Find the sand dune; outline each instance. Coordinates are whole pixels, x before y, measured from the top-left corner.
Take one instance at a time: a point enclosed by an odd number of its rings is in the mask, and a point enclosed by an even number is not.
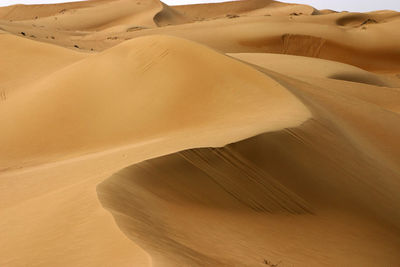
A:
[[[6,95],[14,93],[18,88],[36,81],[44,77],[88,56],[87,54],[81,53],[55,46],[36,42],[7,34],[0,34],[0,54],[3,64],[0,65],[0,84],[1,88]]]
[[[308,117],[309,113],[303,105],[276,82],[255,70],[203,46],[177,38],[161,36],[151,36],[131,40],[97,55],[89,57],[49,75],[7,99],[0,107],[0,123],[6,127],[1,134],[2,138],[1,149],[7,156],[1,160],[3,166],[12,165],[37,158],[45,161],[47,156],[55,160],[60,153],[64,157],[70,153],[85,153],[118,145],[144,141],[176,132],[206,130],[214,132],[213,145],[217,146],[242,139],[260,132],[298,125]],[[181,70],[185,70],[181,77],[174,75]],[[225,130],[239,128],[231,134]],[[197,145],[205,145],[200,137]],[[97,79],[105,74],[108,80]],[[223,68],[227,71],[222,74],[217,73]],[[44,131],[45,125],[53,125]],[[26,132],[30,132],[30,138],[26,138]],[[223,134],[219,133],[218,129],[223,129]],[[193,80],[200,81],[193,85]],[[173,122],[167,119],[173,117]]]
[[[285,55],[266,53],[233,53],[228,55],[258,66],[299,79],[307,77],[322,78],[327,78],[331,79],[378,86],[396,88],[400,86],[398,78],[381,75],[369,72],[354,66],[338,62],[319,59],[309,57]],[[308,71],[304,71],[305,67]]]
[[[279,266],[397,266],[400,260],[400,144],[400,37],[396,33],[400,20],[399,13],[391,11],[355,13],[318,10],[306,5],[286,4],[270,0],[253,0],[185,6],[168,6],[156,0],[94,0],[53,5],[12,6],[0,8],[0,234],[0,266]]]
[[[372,178],[377,173],[382,178],[382,172],[368,173],[376,166],[369,166],[370,162],[364,160],[357,166],[348,163],[349,157],[339,160],[323,150],[329,148],[335,152],[346,149],[347,154],[358,153],[345,140],[335,139],[319,121],[310,121],[297,130],[287,130],[263,135],[231,145],[226,148],[191,150],[147,161],[128,168],[116,174],[98,186],[99,197],[105,208],[111,211],[118,225],[125,234],[151,254],[155,266],[262,266],[264,258],[274,263],[283,262],[282,266],[334,266],[338,265],[363,266],[376,266],[377,258],[383,265],[395,266],[398,259],[399,239],[391,235],[397,231],[390,223],[383,223],[381,218],[372,217],[370,209],[376,207],[386,214],[394,215],[398,207],[388,210],[387,202],[378,201],[379,191],[389,195],[389,191],[378,183],[372,186],[360,181],[365,177]],[[326,137],[318,143],[318,149],[308,144],[320,135]],[[352,171],[360,171],[360,176],[352,177]],[[318,176],[309,176],[310,172]]]

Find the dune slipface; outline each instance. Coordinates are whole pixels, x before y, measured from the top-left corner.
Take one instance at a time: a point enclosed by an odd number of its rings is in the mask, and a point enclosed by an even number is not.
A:
[[[400,13],[392,11],[357,13],[317,10],[311,6],[282,3],[270,0],[252,0],[184,6],[168,6],[157,0],[93,0],[53,5],[16,5],[0,9],[0,266],[273,266],[277,267],[302,266],[399,266],[400,257],[400,36],[395,32],[400,23]]]

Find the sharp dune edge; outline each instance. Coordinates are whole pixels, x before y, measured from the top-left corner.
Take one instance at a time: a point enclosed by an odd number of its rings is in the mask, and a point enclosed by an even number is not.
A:
[[[183,6],[168,6],[156,0],[94,0],[52,5],[16,5],[0,9],[0,266],[273,266],[277,267],[320,266],[400,266],[400,37],[396,32],[400,24],[400,13],[389,11],[355,13],[320,10],[305,5],[287,4],[269,0],[255,0]]]

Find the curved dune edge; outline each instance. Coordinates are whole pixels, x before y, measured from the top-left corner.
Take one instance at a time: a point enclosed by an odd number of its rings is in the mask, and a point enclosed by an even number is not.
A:
[[[153,266],[203,266],[207,264],[214,266],[259,266],[265,258],[270,262],[281,262],[288,266],[332,266],[348,264],[355,266],[375,266],[377,261],[389,266],[395,265],[399,258],[394,251],[399,250],[398,228],[400,221],[397,211],[400,207],[400,200],[396,191],[399,186],[398,151],[390,149],[399,134],[400,128],[392,127],[398,120],[398,106],[393,106],[374,97],[376,91],[387,90],[398,100],[399,90],[390,88],[354,82],[332,80],[328,69],[312,73],[313,77],[295,79],[273,71],[281,71],[295,76],[296,67],[287,69],[285,60],[276,66],[268,61],[271,57],[260,57],[258,70],[267,74],[295,94],[313,112],[313,118],[298,127],[264,134],[220,148],[201,148],[184,151],[139,163],[116,173],[97,187],[98,196],[103,206],[110,211],[119,227],[128,237],[147,251],[152,258]],[[281,249],[289,243],[294,246],[290,253]],[[350,252],[352,245],[362,250],[355,254]],[[349,67],[349,71],[357,71],[367,76],[372,74]],[[333,63],[319,62],[330,65],[333,72],[338,67]],[[275,238],[270,235],[273,227],[278,233]],[[381,124],[381,120],[393,122],[385,126]],[[250,225],[258,229],[256,237]],[[302,231],[316,235],[302,235]],[[322,240],[330,240],[330,247]],[[215,243],[225,244],[220,249]],[[313,251],[311,256],[306,256],[309,250]],[[266,69],[270,63],[274,68]],[[293,218],[286,222],[284,218]]]
[[[390,267],[400,260],[396,252],[400,247],[398,226],[400,221],[397,211],[400,207],[400,198],[396,192],[399,185],[398,163],[391,161],[396,157],[387,153],[384,143],[392,144],[399,133],[391,134],[382,128],[383,135],[365,130],[365,125],[379,125],[381,119],[398,121],[398,116],[348,94],[329,88],[329,82],[313,85],[264,69],[265,72],[295,93],[313,113],[313,118],[298,127],[267,133],[219,148],[196,148],[149,160],[131,166],[116,173],[97,186],[98,197],[102,204],[113,216],[116,222],[125,235],[148,252],[152,258],[153,266],[262,266],[264,260],[274,263],[280,262],[285,266],[332,266],[348,264],[352,266],[375,266],[377,261]],[[375,116],[364,117],[365,109]],[[289,243],[291,247],[290,253],[285,248]],[[357,247],[357,253],[351,252],[353,247]],[[370,143],[371,134],[377,134]],[[385,136],[377,143],[378,136]],[[325,86],[323,95],[321,86]]]
[[[259,66],[285,75],[299,79],[306,77],[329,79],[351,82],[361,84],[385,87],[396,88],[400,87],[400,81],[396,78],[369,72],[357,67],[339,62],[310,57],[267,53],[228,53],[227,55],[245,62]],[[304,68],[307,68],[307,72],[304,72]]]
[[[261,72],[199,44],[175,37],[158,35],[139,38],[125,42],[102,53],[85,58],[53,73],[10,96],[0,107],[0,123],[5,127],[1,134],[0,149],[8,156],[0,158],[1,165],[10,168],[22,162],[44,161],[48,158],[58,158],[62,151],[64,155],[80,155],[120,146],[149,141],[162,137],[167,139],[177,134],[191,134],[197,131],[209,132],[205,135],[197,135],[196,146],[212,145],[219,146],[267,131],[298,125],[311,115],[303,104],[281,85]],[[107,80],[97,79],[103,75],[107,75]],[[210,144],[208,140],[206,136],[214,136]],[[25,138],[25,132],[30,132],[30,138]],[[49,129],[44,125],[53,125]],[[21,147],[20,151],[14,148]]]
[[[0,216],[7,219],[0,224],[2,254],[10,256],[0,258],[0,265],[23,265],[35,263],[53,266],[73,266],[77,264],[88,266],[108,266],[114,264],[118,266],[148,266],[151,261],[147,253],[131,242],[116,227],[107,211],[100,206],[94,187],[120,169],[145,159],[157,157],[192,147],[205,146],[220,146],[264,132],[299,125],[310,117],[310,112],[292,93],[265,74],[202,45],[176,37],[160,36],[150,36],[129,41],[99,54],[93,54],[59,69],[55,67],[50,69],[50,73],[24,88],[20,88],[1,104],[0,120],[5,127],[1,134],[1,168],[5,167],[0,174]],[[15,143],[27,145],[14,150]],[[183,72],[187,75],[176,76],[177,71]],[[43,123],[53,127],[41,127]],[[104,80],[97,79],[106,76]]]
[[[378,205],[382,212],[390,212],[382,202],[377,202],[377,191],[388,190],[365,184],[360,180],[348,180],[351,176],[337,166],[349,167],[330,159],[330,154],[321,150],[337,144],[342,149],[343,141],[338,140],[333,144],[326,140],[320,150],[309,145],[309,139],[315,138],[306,134],[328,134],[326,128],[317,121],[310,121],[300,128],[265,134],[218,149],[194,149],[150,160],[134,165],[115,174],[97,186],[98,196],[102,204],[113,216],[117,224],[125,235],[148,252],[152,259],[153,266],[261,266],[264,259],[275,263],[282,262],[284,266],[333,266],[347,263],[352,265],[375,266],[375,260],[389,266],[394,265],[399,259],[395,251],[399,249],[398,229],[380,217],[372,217],[371,205]],[[239,164],[234,160],[226,160],[227,153],[231,155],[240,153],[241,157]],[[290,154],[292,150],[305,158],[300,160]],[[375,168],[371,165],[362,175]],[[286,252],[286,245],[291,247],[291,253]],[[357,247],[357,253],[351,253],[353,247]],[[349,158],[346,152],[343,162]],[[346,148],[349,155],[353,149]],[[356,167],[361,170],[368,165]],[[306,136],[308,140],[298,140]],[[309,214],[310,207],[314,213]],[[275,179],[279,180],[278,187]]]

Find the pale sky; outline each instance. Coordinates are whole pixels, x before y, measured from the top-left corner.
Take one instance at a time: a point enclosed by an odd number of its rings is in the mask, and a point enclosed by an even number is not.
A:
[[[294,3],[298,3],[307,4],[312,6],[318,9],[331,9],[339,11],[347,10],[348,11],[357,11],[361,12],[368,11],[388,9],[400,11],[400,0],[281,0],[281,2]],[[0,0],[0,6],[6,6],[16,4],[35,4],[54,3],[67,2],[64,0]],[[224,2],[225,0],[163,0],[163,2],[169,5],[196,4],[194,3]],[[75,2],[81,0],[69,0],[69,2]]]

